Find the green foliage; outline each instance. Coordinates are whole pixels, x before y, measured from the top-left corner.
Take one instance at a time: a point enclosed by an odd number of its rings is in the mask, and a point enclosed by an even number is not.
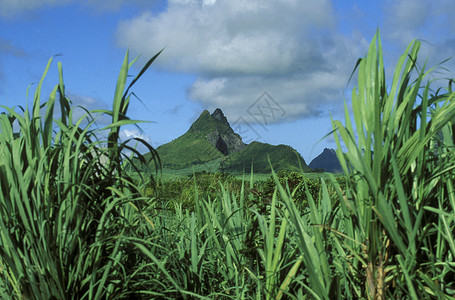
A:
[[[228,173],[199,171],[192,175],[182,176],[167,179],[159,178],[158,183],[158,188],[151,183],[144,191],[145,195],[151,197],[157,197],[164,204],[173,208],[177,205],[181,205],[183,209],[191,209],[194,207],[195,189],[201,198],[205,199],[209,198],[214,199],[219,191],[219,184],[221,183],[232,192],[237,194],[240,193],[242,185],[242,178],[238,178]],[[307,191],[311,194],[314,199],[318,199],[321,195],[321,177],[305,173],[288,171],[277,171],[280,184],[288,187],[299,207],[304,207],[307,203]],[[252,183],[250,188],[245,188],[244,195],[247,205],[264,201],[270,201],[272,195],[276,187],[276,183],[273,175],[269,175],[263,179],[256,180]],[[332,201],[337,201],[338,197],[333,186],[329,183],[328,187]],[[335,178],[340,185],[345,184],[345,176],[339,176]],[[256,179],[256,173],[252,179]]]
[[[49,61],[43,76],[36,89],[32,110],[27,106],[21,115],[14,108],[3,107],[8,112],[0,115],[0,274],[0,294],[3,299],[98,299],[126,295],[131,290],[125,290],[126,277],[134,277],[126,267],[130,258],[123,238],[129,234],[130,220],[136,218],[142,199],[138,189],[124,173],[121,166],[123,149],[132,149],[125,143],[118,143],[119,126],[138,123],[126,117],[130,96],[129,89],[157,56],[153,57],[130,85],[126,87],[127,72],[130,66],[127,52],[119,77],[112,110],[88,112],[78,120],[73,119],[74,108],[66,97],[62,69],[59,63],[59,82],[52,91],[47,102],[41,104],[41,87],[53,59]],[[104,113],[112,117],[112,123],[101,130],[94,127],[93,113]],[[58,100],[60,105],[60,114],[53,112]],[[103,135],[108,137],[106,143],[97,139]],[[13,133],[15,123],[19,124],[19,131]]]
[[[287,236],[289,230],[285,213],[275,194],[271,196],[271,202],[252,203],[248,204],[245,195],[252,195],[246,189],[242,180],[239,192],[232,192],[229,187],[229,178],[223,183],[217,182],[218,188],[214,189],[215,195],[213,199],[208,193],[203,199],[197,190],[193,192],[194,197],[193,208],[185,209],[177,205],[175,210],[162,210],[153,218],[156,231],[150,232],[148,244],[137,243],[137,247],[154,263],[142,264],[141,271],[149,275],[144,278],[144,285],[149,287],[147,292],[156,297],[173,298],[193,298],[197,297],[237,299],[254,298],[274,298],[286,292],[297,294],[301,286],[293,279],[300,263],[296,256],[295,241]],[[198,174],[193,180],[203,179],[196,184],[203,184],[205,174]],[[226,175],[219,174],[218,181]],[[159,201],[152,205],[158,205]]]
[[[187,132],[187,133],[169,143],[168,143],[157,148],[159,155],[163,162],[164,167],[175,169],[180,169],[203,163],[212,161],[216,159],[224,156],[220,151],[206,140],[203,134],[196,132]]]
[[[297,203],[299,207],[303,207],[308,204],[307,199],[307,192],[309,192],[314,199],[319,199],[320,195],[321,187],[321,179],[318,177],[311,177],[301,173],[302,172],[282,171],[277,172],[277,177],[280,184],[289,188],[289,191],[292,195],[293,200]],[[265,183],[264,190],[270,193],[274,191],[276,187],[275,177],[272,174]],[[335,200],[336,193],[333,192],[332,195]]]
[[[453,234],[455,227],[453,192],[454,173],[453,122],[455,115],[455,93],[451,90],[451,80],[447,89],[439,88],[435,91],[430,88],[432,73],[416,63],[421,42],[417,41],[410,44],[398,62],[391,82],[387,84],[383,62],[381,42],[378,34],[373,40],[366,58],[358,63],[358,85],[352,92],[352,120],[346,107],[345,125],[338,121],[333,121],[338,146],[337,155],[348,179],[348,185],[339,199],[345,220],[342,228],[326,222],[348,255],[355,255],[349,262],[354,268],[345,267],[347,279],[353,282],[366,282],[365,290],[356,285],[349,287],[353,295],[371,298],[446,298],[455,296],[455,286]],[[341,141],[348,150],[344,155],[341,151]]]
[[[300,166],[301,164],[304,171],[310,171],[303,158],[291,147],[284,145],[275,146],[268,144],[255,141],[246,146],[242,151],[231,155],[221,162],[220,169],[225,172],[239,173],[241,174],[245,172],[248,173],[251,171],[251,165],[253,164],[254,173],[271,173],[271,167],[276,170],[300,171]]]
[[[219,193],[220,183],[222,183],[233,192],[240,192],[242,185],[242,181],[227,173],[218,172],[212,173],[203,171],[199,172],[196,172],[192,175],[180,176],[170,179],[159,179],[156,186],[151,183],[144,191],[145,196],[156,197],[162,205],[171,209],[175,209],[175,207],[192,210],[194,207],[195,197],[196,193],[204,199],[208,198],[212,199],[216,198],[218,191]]]
[[[366,57],[358,63],[358,84],[352,95],[353,122],[347,109],[345,125],[338,121],[333,122],[338,145],[337,154],[347,179],[341,183],[332,175],[327,175],[328,183],[321,178],[318,192],[311,191],[311,183],[304,191],[299,191],[302,179],[295,173],[273,173],[276,189],[269,183],[270,191],[254,189],[250,184],[247,194],[240,193],[237,198],[222,186],[220,194],[213,201],[201,199],[195,191],[194,214],[183,219],[193,222],[192,228],[198,228],[188,241],[187,250],[192,245],[201,245],[185,252],[192,260],[193,269],[198,271],[212,264],[199,261],[213,253],[202,255],[200,251],[212,249],[231,254],[210,259],[221,271],[233,266],[236,275],[227,273],[208,273],[222,281],[210,281],[210,287],[200,286],[192,291],[213,297],[220,295],[209,288],[216,286],[226,292],[223,296],[237,298],[280,298],[284,296],[298,298],[335,299],[438,298],[449,299],[455,296],[453,259],[454,255],[455,207],[453,182],[455,178],[453,121],[455,117],[455,95],[450,86],[433,93],[428,80],[429,73],[416,66],[419,42],[411,44],[399,61],[390,87],[386,88],[380,40],[375,38]],[[221,208],[208,216],[204,210],[208,203]],[[231,219],[244,220],[231,227],[217,227],[212,224],[228,224]],[[304,192],[307,205],[299,206],[295,198]],[[204,237],[204,232],[213,226],[221,231]],[[187,277],[177,282],[206,282]],[[190,264],[180,264],[179,277]],[[238,198],[245,206],[230,201]],[[341,139],[348,151],[342,152]],[[218,221],[227,213],[228,217],[222,222]],[[163,261],[173,260],[166,255]]]

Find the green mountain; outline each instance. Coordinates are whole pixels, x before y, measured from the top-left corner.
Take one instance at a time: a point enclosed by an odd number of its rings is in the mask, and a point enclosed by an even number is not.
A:
[[[212,115],[205,109],[186,133],[174,140],[157,148],[163,167],[173,169],[180,169],[197,164],[202,164],[242,150],[245,146],[240,136],[233,131],[224,115],[220,109],[216,109]]]
[[[221,171],[235,173],[250,172],[252,163],[254,173],[271,173],[270,163],[275,171],[285,170],[292,171],[300,171],[300,167],[299,163],[301,164],[303,171],[310,171],[304,160],[298,152],[291,147],[286,145],[278,145],[276,146],[255,141],[246,146],[245,149],[240,152],[230,155],[221,161],[220,168]]]
[[[227,172],[235,173],[250,172],[251,164],[253,161],[253,168],[255,173],[270,173],[269,157],[275,171],[283,170],[300,171],[300,163],[304,171],[310,170],[302,157],[292,147],[283,145],[274,146],[266,143],[255,142],[245,145],[239,135],[235,133],[221,110],[217,108],[211,115],[206,109],[201,114],[185,134],[166,144],[162,145],[156,149],[159,155],[163,168],[174,170],[190,170],[196,166],[198,170],[203,169],[205,164],[211,170],[216,169]],[[145,154],[146,158],[151,154]]]

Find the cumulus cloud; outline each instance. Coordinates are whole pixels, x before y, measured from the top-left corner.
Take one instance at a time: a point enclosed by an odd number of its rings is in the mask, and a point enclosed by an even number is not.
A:
[[[148,12],[120,24],[118,38],[120,46],[130,46],[148,54],[155,53],[166,46],[166,54],[157,62],[169,69],[184,72],[199,72],[206,75],[235,74],[266,74],[287,73],[304,66],[310,60],[318,59],[317,53],[312,50],[311,43],[315,42],[310,35],[332,28],[334,24],[332,8],[329,1],[291,1],[287,0],[267,1],[254,0],[250,1],[231,0],[213,1],[169,0],[168,10],[156,16]],[[297,62],[302,56],[302,50],[307,54],[304,61]],[[309,41],[303,45],[299,42],[305,39]]]
[[[335,103],[342,103],[342,93],[357,58],[364,55],[368,44],[364,38],[356,32],[346,36],[337,33],[335,12],[331,1],[307,0],[303,1],[289,0],[253,0],[249,1],[233,0],[170,0],[167,10],[157,15],[145,12],[141,15],[121,23],[118,28],[118,42],[120,46],[127,47],[145,56],[151,56],[165,46],[165,51],[155,65],[168,71],[198,74],[198,78],[188,90],[187,95],[189,99],[203,104],[204,107],[211,109],[219,106],[231,119],[241,117],[246,120],[252,120],[246,110],[266,91],[286,112],[286,120],[316,115],[322,113]]]

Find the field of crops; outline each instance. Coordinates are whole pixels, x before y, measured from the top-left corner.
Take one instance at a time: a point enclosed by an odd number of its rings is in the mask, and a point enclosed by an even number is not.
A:
[[[154,298],[261,299],[451,299],[455,297],[455,188],[455,98],[452,79],[440,86],[433,73],[417,63],[420,41],[411,43],[397,63],[393,77],[386,80],[380,39],[378,33],[371,43],[368,54],[357,63],[357,86],[352,92],[352,109],[346,105],[346,120],[332,122],[339,160],[345,172],[344,176],[307,177],[297,172],[282,172],[257,181],[252,173],[240,178],[221,173],[186,176],[160,181],[159,172],[150,180],[132,175],[123,168],[131,158],[121,155],[127,150],[142,158],[127,142],[119,142],[120,126],[139,123],[127,117],[131,88],[158,56],[153,57],[128,85],[128,73],[132,65],[127,54],[121,68],[112,109],[88,112],[80,119],[73,119],[73,108],[66,96],[62,69],[58,64],[60,79],[49,97],[41,97],[41,85],[51,65],[51,60],[35,92],[33,107],[24,109],[4,107],[6,113],[0,115],[0,298],[5,299],[146,299]],[[112,123],[104,128],[93,127],[97,113],[112,117]]]

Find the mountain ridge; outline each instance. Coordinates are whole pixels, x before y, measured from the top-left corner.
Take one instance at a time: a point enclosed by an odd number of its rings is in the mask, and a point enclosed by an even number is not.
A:
[[[181,170],[192,166],[205,164],[211,162],[219,162],[217,170],[221,171],[235,173],[249,172],[253,163],[253,172],[264,173],[270,173],[270,163],[275,171],[283,170],[294,171],[300,171],[300,165],[303,171],[311,171],[302,157],[296,150],[289,146],[285,145],[273,145],[256,141],[246,144],[242,141],[241,136],[232,129],[226,117],[220,108],[216,108],[211,115],[207,109],[203,111],[196,120],[192,123],[187,132],[168,143],[159,146],[156,150],[162,163],[163,168],[175,170]]]
[[[271,166],[275,172],[282,170],[298,172],[302,171],[307,172],[311,170],[306,164],[302,156],[294,149],[290,146],[281,144],[279,145],[273,145],[256,141],[254,141],[246,146],[244,150],[227,157],[221,161],[220,170],[225,172],[250,173],[253,167],[253,172],[260,173],[271,173]]]

